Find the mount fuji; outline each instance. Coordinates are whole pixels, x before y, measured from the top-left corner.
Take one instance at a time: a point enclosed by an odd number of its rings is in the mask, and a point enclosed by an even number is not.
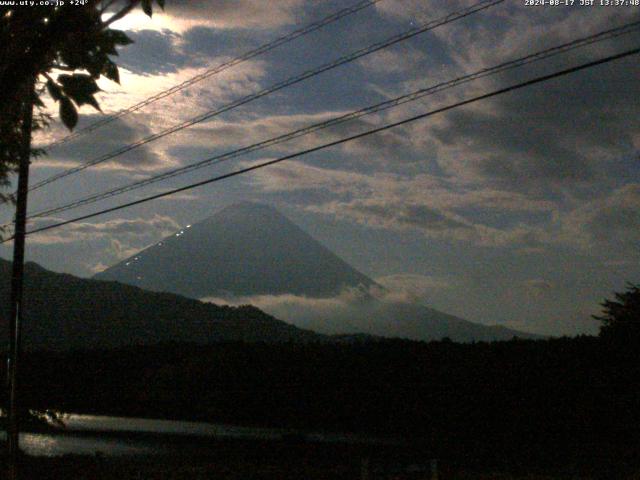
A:
[[[194,298],[231,295],[292,294],[313,297],[326,297],[338,294],[344,287],[357,286],[368,288],[375,283],[339,258],[273,208],[263,204],[243,203],[228,207],[200,223],[190,225],[150,247],[95,275],[94,279],[113,280],[150,290],[171,292]]]
[[[337,256],[271,206],[253,203],[241,203],[224,208],[209,218],[181,230],[96,275],[94,279],[115,281],[153,291],[168,292],[198,299],[210,299],[217,303],[244,304],[249,303],[291,324],[325,334],[349,334],[364,333],[377,336],[409,338],[416,340],[433,340],[447,337],[457,341],[473,341],[509,339],[513,337],[530,338],[537,336],[499,326],[474,323],[439,311],[422,304],[390,298],[384,288]]]

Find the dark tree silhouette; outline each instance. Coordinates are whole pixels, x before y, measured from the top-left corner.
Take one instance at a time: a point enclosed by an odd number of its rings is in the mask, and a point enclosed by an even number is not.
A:
[[[14,246],[9,324],[10,345],[7,364],[8,420],[7,434],[9,478],[17,478],[19,450],[20,415],[24,410],[18,399],[18,366],[20,355],[20,327],[22,296],[24,251],[27,207],[29,166],[31,158],[44,152],[32,148],[32,132],[47,125],[50,117],[42,98],[47,93],[59,106],[60,118],[67,128],[73,129],[78,121],[78,107],[87,104],[100,110],[95,94],[100,90],[96,81],[102,76],[119,83],[118,68],[110,57],[118,54],[116,47],[132,43],[124,32],[110,28],[113,23],[122,18],[139,5],[147,15],[152,16],[153,0],[83,0],[78,2],[61,2],[55,5],[43,5],[55,2],[15,2],[10,6],[0,6],[0,187],[8,187],[10,174],[18,171],[17,195],[0,195],[0,201],[15,201],[16,205],[13,239]],[[154,0],[161,8],[166,0]]]
[[[129,44],[131,40],[121,31],[110,28],[112,24],[140,5],[147,15],[152,15],[152,0],[85,0],[82,6],[69,3],[59,6],[21,5],[0,7],[0,186],[8,187],[9,177],[16,169],[31,131],[44,127],[51,116],[46,112],[41,96],[48,94],[58,103],[60,118],[70,130],[76,125],[78,118],[77,107],[87,104],[100,109],[94,96],[99,90],[95,80],[102,76],[119,83],[118,67],[110,57],[117,55],[117,47]],[[27,114],[33,107],[37,107],[32,122]],[[154,0],[160,7],[164,7],[165,0]],[[11,195],[1,195],[0,200],[11,200]],[[25,133],[24,124],[31,126]],[[31,156],[43,152],[32,151]]]
[[[638,341],[640,338],[640,286],[629,282],[627,291],[620,293],[614,293],[615,300],[606,300],[601,304],[603,308],[603,314],[594,316],[594,318],[602,322],[600,329],[600,336],[604,338],[609,338],[626,341]]]

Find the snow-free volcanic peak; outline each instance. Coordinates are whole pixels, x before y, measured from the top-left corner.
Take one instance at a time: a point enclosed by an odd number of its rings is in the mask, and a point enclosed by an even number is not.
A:
[[[370,287],[374,282],[338,257],[272,207],[267,205],[247,202],[226,207],[204,221],[190,225],[150,247],[96,275],[96,279],[115,280],[150,290],[172,292],[195,298],[200,298],[228,294],[238,295],[275,294],[288,293],[313,297],[329,297],[337,294],[345,287]]]
[[[238,299],[254,304],[274,316],[299,327],[330,334],[364,333],[422,340],[432,340],[447,337],[461,341],[504,339],[529,335],[504,328],[477,324],[438,311],[421,304],[391,300],[385,297],[385,290],[365,275],[359,272],[338,257],[272,207],[253,203],[243,203],[227,207],[205,220],[185,227],[154,245],[97,275],[96,279],[113,280],[151,290],[175,293],[194,298]],[[345,288],[358,289],[352,303],[343,304]],[[260,298],[277,299],[276,303],[263,305]],[[322,308],[323,300],[334,306],[334,310]]]

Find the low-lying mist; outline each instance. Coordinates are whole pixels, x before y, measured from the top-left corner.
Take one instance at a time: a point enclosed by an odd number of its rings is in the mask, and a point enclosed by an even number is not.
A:
[[[363,333],[377,336],[405,338],[415,340],[435,340],[447,337],[459,341],[509,339],[516,335],[524,337],[529,335],[504,328],[477,324],[440,312],[421,303],[415,294],[410,290],[387,288],[375,285],[367,289],[363,287],[343,289],[338,295],[331,297],[315,298],[290,294],[241,296],[225,295],[203,298],[203,301],[219,304],[238,305],[250,304],[277,318],[301,328],[312,330],[324,334],[348,334]]]

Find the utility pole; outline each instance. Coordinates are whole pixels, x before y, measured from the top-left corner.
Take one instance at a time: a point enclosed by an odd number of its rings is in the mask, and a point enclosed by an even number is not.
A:
[[[20,452],[19,445],[19,433],[20,429],[18,383],[21,343],[21,334],[24,258],[29,167],[30,163],[32,125],[35,90],[35,79],[31,78],[26,83],[24,98],[21,115],[21,144],[18,171],[18,184],[17,188],[11,289],[11,296],[9,336],[9,353],[7,366],[8,409],[7,434],[7,442],[9,461],[9,479],[14,480],[18,478],[18,465]]]

